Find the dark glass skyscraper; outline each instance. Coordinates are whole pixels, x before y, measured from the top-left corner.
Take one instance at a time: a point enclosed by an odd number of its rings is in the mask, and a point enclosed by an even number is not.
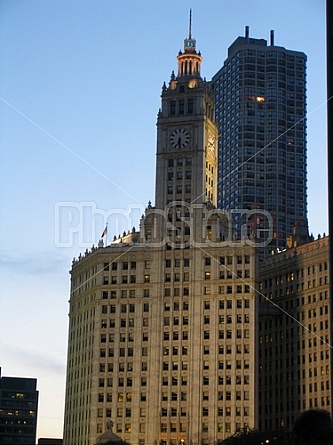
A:
[[[272,238],[267,250],[286,247],[286,238],[298,227],[302,237],[307,238],[308,231],[307,216],[306,129],[306,55],[301,52],[287,50],[274,44],[274,32],[271,31],[269,47],[266,40],[249,38],[249,27],[246,27],[245,36],[237,38],[228,50],[228,57],[221,68],[213,78],[216,106],[216,119],[219,131],[218,198],[218,207],[232,211],[236,229],[239,237],[246,228],[261,240],[267,239],[269,224],[272,228],[271,234]]]

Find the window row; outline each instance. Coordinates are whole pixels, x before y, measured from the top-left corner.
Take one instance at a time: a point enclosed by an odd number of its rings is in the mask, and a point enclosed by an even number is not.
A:
[[[133,385],[133,381],[132,377],[126,377],[128,378],[120,377],[118,379],[108,378],[107,379],[101,378],[99,380],[99,387],[103,387],[107,386],[109,387],[113,387],[114,381],[115,380],[117,380],[118,387],[124,387],[124,386],[128,387],[132,387]],[[140,385],[143,386],[147,386],[147,378],[145,377],[141,377]]]
[[[184,267],[189,267],[190,265],[190,259],[188,258],[184,258],[183,260],[179,259],[167,259],[165,260],[165,264],[166,268],[171,268],[173,264],[174,268],[181,267],[182,262]]]
[[[194,112],[194,100],[192,99],[187,99],[186,101],[183,99],[181,99],[177,101],[175,100],[170,100],[169,105],[169,115],[171,116],[189,114],[193,114]]]
[[[165,331],[163,334],[163,339],[164,341],[175,340],[188,340],[188,331],[186,331],[182,330],[181,332],[172,330],[172,333]]]
[[[164,326],[169,326],[171,322],[173,326],[179,326],[177,325],[187,326],[189,323],[189,317],[187,316],[183,316],[185,317],[164,317],[163,323],[164,321]]]
[[[250,354],[250,348],[249,344],[240,343],[233,346],[230,344],[224,345],[218,345],[218,355],[225,355],[223,354],[230,355],[235,353],[238,354]],[[163,346],[163,356],[176,356],[181,355],[186,356],[188,353],[188,346],[175,346],[171,347],[167,346]],[[203,355],[209,355],[211,351],[209,345],[203,345]],[[244,365],[244,369],[247,369],[249,362],[245,360]],[[241,369],[237,366],[241,366],[241,362],[238,360],[236,363],[237,369]],[[209,366],[208,361],[204,361],[204,366]],[[220,368],[221,370],[223,366],[221,362]],[[232,338],[232,333],[230,332],[230,338]],[[228,365],[229,361],[227,361],[227,367]]]
[[[192,179],[192,172],[189,170],[187,170],[184,175],[182,171],[175,172],[171,171],[169,171],[167,177],[168,181],[175,180],[173,179],[182,180],[183,178],[183,177],[188,180]]]
[[[192,164],[192,158],[188,157],[186,158],[168,159],[168,167],[172,167],[177,166],[179,167],[184,165],[187,166],[191,166]]]
[[[117,394],[116,401],[119,402],[131,402],[132,400],[132,393],[130,392],[124,393],[120,392]],[[98,399],[97,399],[99,403],[110,402],[114,401],[113,400],[112,393],[106,393],[108,394],[100,393],[98,395]],[[147,394],[145,393],[141,393],[140,396],[140,401],[144,401],[143,402],[147,400]]]
[[[173,370],[174,371],[179,369],[183,370],[187,370],[188,368],[188,363],[183,361],[184,362],[179,363],[178,361],[174,361],[171,363],[167,362],[163,362],[163,371]]]
[[[177,410],[177,408],[169,408],[171,409],[163,408],[161,410],[161,416],[164,417],[170,416],[173,417],[180,415],[182,417],[187,415],[187,411],[186,408],[181,407],[180,410]]]
[[[226,285],[228,286],[219,286],[219,294],[224,294],[243,293],[250,293],[250,289],[252,288],[253,289],[250,285],[234,285],[236,286],[230,285]]]
[[[250,270],[246,269],[244,271],[240,270],[238,270],[235,272],[227,268],[225,269],[220,270],[217,278],[220,279],[229,279],[246,278],[250,278]],[[205,274],[205,279],[210,279],[211,275],[211,271],[206,271]]]
[[[181,296],[179,295],[188,296],[189,294],[189,288],[185,287],[183,288],[179,288],[175,287],[173,288],[165,288],[164,293],[165,296],[171,296],[173,293],[173,296]]]
[[[187,301],[183,301],[182,304],[178,301],[174,301],[173,304],[173,305],[169,302],[165,302],[164,305],[164,311],[166,312],[171,310],[172,307],[174,311],[178,311],[182,308],[184,310],[188,310],[189,308],[189,304]]]
[[[102,299],[107,299],[112,298],[110,299],[123,298],[134,298],[138,296],[135,289],[126,290],[128,289],[124,290],[120,290],[102,291]],[[147,289],[145,290],[142,291],[144,292],[140,292],[140,296],[147,297],[149,297],[149,290]]]
[[[113,362],[109,363],[100,363],[99,368],[99,372],[106,372],[104,371],[110,372],[114,372],[114,371],[116,367],[115,367]],[[118,371],[122,372],[126,371],[131,372],[133,371],[133,362],[126,362],[126,367],[124,362],[119,362],[118,365]],[[148,367],[147,362],[142,362],[141,365],[141,371],[147,371]]]
[[[180,273],[173,273],[175,274],[167,273],[165,275],[165,282],[173,282],[171,281],[177,282],[181,281],[182,278],[182,281],[189,281],[190,278],[189,273],[190,272],[186,272],[182,274]],[[186,233],[186,227],[185,229],[185,235],[189,233]],[[172,235],[172,234],[173,233],[169,234]]]
[[[176,346],[172,347],[164,346],[163,349],[163,356],[167,356],[171,355],[175,356],[178,355],[187,355],[188,353],[188,348],[185,346],[180,347]]]
[[[168,186],[167,191],[168,194],[173,194],[174,192],[177,194],[182,194],[183,192],[187,193],[191,193],[191,185],[189,184],[187,184],[183,189],[182,185],[178,185],[174,188],[173,186]]]
[[[122,433],[123,431],[126,433],[130,433],[131,431],[131,424],[129,423],[125,423],[124,428],[123,430],[123,426],[122,423],[117,423],[114,428],[117,433]],[[101,433],[104,431],[104,427],[103,424],[99,424],[98,422],[97,427],[97,433]],[[139,445],[144,445],[144,440],[140,439],[139,440]],[[140,427],[142,426],[145,426],[145,424],[140,424]],[[141,427],[140,429],[140,433],[141,431]]]
[[[149,283],[150,281],[150,274],[144,273],[143,278],[142,280],[138,280],[136,275],[128,275],[128,274],[120,276],[118,280],[118,278],[116,275],[106,276],[103,277],[103,285],[114,284],[124,284],[140,282],[141,283]]]
[[[114,271],[119,269],[122,270],[135,270],[136,268],[136,261],[132,261],[128,262],[104,262],[104,266],[103,268],[105,271],[112,270]]]
[[[129,318],[128,320],[124,319],[120,319],[119,323],[117,323],[117,326],[119,326],[123,328],[130,327],[134,327],[135,323],[135,322],[134,318]],[[105,329],[109,327],[111,328],[115,328],[116,326],[116,319],[113,318],[109,320],[109,325],[107,321],[108,320],[103,319],[101,322],[101,329]],[[148,327],[149,325],[149,319],[147,318],[142,318],[142,326],[144,327]]]
[[[250,316],[249,314],[246,314],[242,315],[236,315],[236,318],[234,318],[230,315],[227,316],[221,315],[218,316],[218,323],[221,324],[232,324],[233,322],[242,323],[250,323]],[[204,320],[204,325],[206,325],[210,324],[211,319],[209,315],[204,315],[203,322]]]
[[[237,255],[236,257],[230,256],[221,256],[219,259],[220,264],[223,265],[232,265],[234,261],[235,264],[242,264],[242,263],[246,264],[250,264],[250,256],[248,255]],[[205,258],[205,261],[209,260],[211,258]],[[209,263],[210,264],[205,264],[207,265],[211,264]]]
[[[225,339],[223,338],[231,339],[233,335],[234,334],[235,334],[235,338],[249,338],[250,336],[250,330],[248,329],[239,329],[235,330],[225,330],[227,331],[221,330],[219,331],[218,336],[219,339]],[[210,339],[210,331],[206,330],[205,330],[203,334],[203,338],[206,340]],[[237,316],[237,323],[243,323],[242,318],[241,316]]]
[[[134,349],[130,347],[131,348],[120,348],[118,349],[119,357],[125,357],[125,356],[129,357],[133,357],[134,353]],[[109,350],[102,348],[100,350],[100,356],[101,358],[108,357],[114,357],[115,355],[115,350],[116,349],[112,348],[107,349]],[[148,352],[147,349],[148,348],[141,348],[144,350],[146,356]]]
[[[117,408],[116,415],[116,417],[131,417],[132,412],[131,408],[125,408],[119,407],[121,408]],[[112,417],[112,413],[111,408],[106,408],[105,410],[102,408],[98,408],[97,416],[100,418],[105,416],[106,417]]]
[[[134,340],[134,335],[133,331],[128,333],[121,333],[117,334],[117,338],[119,339],[119,342],[133,342]],[[102,343],[106,343],[108,339],[108,342],[113,343],[116,341],[116,336],[114,333],[110,333],[108,336],[105,334],[101,334],[100,338],[100,342]],[[143,332],[141,340],[144,342],[144,341],[148,341],[148,333]]]
[[[234,300],[219,300],[218,304],[218,308],[221,309],[232,309],[234,304],[237,309],[248,308],[250,307],[250,300],[248,299],[238,299]],[[203,308],[204,310],[208,310],[211,308],[211,304],[210,300],[207,300],[203,302]]]
[[[135,313],[136,308],[135,304],[120,304],[118,307],[118,311],[117,309],[117,305],[102,305],[101,309],[102,313],[103,314],[112,313],[114,314],[120,311],[120,313],[127,313],[127,312],[131,313]],[[143,303],[142,306],[142,311],[145,312],[149,312],[149,303]]]

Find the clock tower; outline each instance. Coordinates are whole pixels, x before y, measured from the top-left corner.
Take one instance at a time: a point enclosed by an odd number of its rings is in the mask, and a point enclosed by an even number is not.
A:
[[[157,121],[157,149],[155,209],[165,211],[167,221],[173,224],[172,228],[182,242],[188,240],[190,228],[183,224],[187,217],[193,219],[196,212],[192,209],[202,206],[216,206],[217,158],[216,148],[218,135],[214,117],[214,97],[209,83],[202,79],[200,72],[202,59],[201,54],[196,49],[196,43],[191,34],[191,12],[190,14],[189,35],[184,41],[184,49],[178,53],[178,75],[172,72],[169,84],[162,87],[161,104]]]

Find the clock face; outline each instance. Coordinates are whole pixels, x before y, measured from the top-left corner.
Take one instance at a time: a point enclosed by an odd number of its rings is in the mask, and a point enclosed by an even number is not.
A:
[[[209,133],[208,135],[208,139],[207,144],[208,150],[210,154],[215,155],[215,138],[213,134]]]
[[[180,128],[175,130],[170,134],[170,145],[174,148],[182,149],[187,147],[190,141],[190,136],[187,130]]]

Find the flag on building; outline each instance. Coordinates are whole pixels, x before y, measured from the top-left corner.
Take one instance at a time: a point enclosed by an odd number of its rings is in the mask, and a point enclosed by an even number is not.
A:
[[[107,225],[102,233],[101,238],[102,238],[107,235]]]

